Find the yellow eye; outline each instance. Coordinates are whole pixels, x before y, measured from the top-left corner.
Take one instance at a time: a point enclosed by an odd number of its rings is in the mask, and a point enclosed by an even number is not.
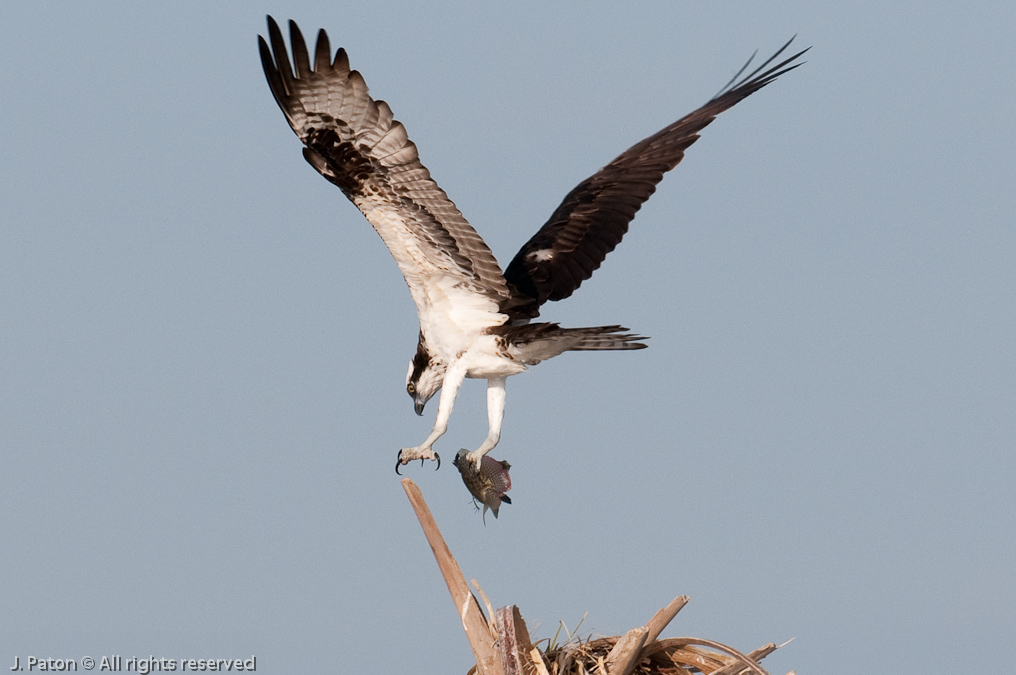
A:
[[[415,395],[416,391],[416,387],[414,383],[408,383],[407,386],[407,392],[411,395]]]

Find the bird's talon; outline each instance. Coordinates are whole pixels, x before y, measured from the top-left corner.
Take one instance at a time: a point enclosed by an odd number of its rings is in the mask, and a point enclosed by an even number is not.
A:
[[[418,448],[403,448],[398,452],[396,466],[396,474],[401,476],[400,466],[407,465],[414,460],[419,459],[421,463],[421,467],[425,466],[427,459],[437,460],[437,466],[435,470],[440,469],[441,461],[439,454],[431,449],[422,454]]]

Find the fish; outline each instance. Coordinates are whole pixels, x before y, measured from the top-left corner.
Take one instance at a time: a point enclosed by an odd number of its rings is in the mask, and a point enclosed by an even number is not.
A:
[[[484,455],[481,461],[480,470],[476,470],[473,463],[467,460],[468,450],[462,449],[457,454],[453,461],[453,465],[459,470],[465,485],[474,499],[474,503],[479,510],[478,502],[483,504],[483,515],[485,524],[485,514],[489,508],[497,519],[501,503],[512,504],[511,500],[505,493],[511,489],[511,481],[509,473],[510,465],[507,461],[497,460],[489,455]]]

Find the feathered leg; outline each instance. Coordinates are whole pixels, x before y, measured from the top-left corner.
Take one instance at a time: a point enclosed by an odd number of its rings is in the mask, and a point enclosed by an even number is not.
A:
[[[505,377],[488,379],[487,398],[487,405],[489,429],[488,436],[478,449],[468,454],[467,458],[473,465],[476,471],[480,470],[482,457],[495,447],[499,442],[506,401]]]

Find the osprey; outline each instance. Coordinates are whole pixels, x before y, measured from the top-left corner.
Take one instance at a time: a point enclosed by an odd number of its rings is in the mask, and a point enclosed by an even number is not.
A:
[[[593,273],[626,233],[629,223],[663,177],[681,161],[685,150],[717,115],[797,66],[793,64],[807,49],[770,66],[791,42],[743,78],[751,59],[717,95],[699,109],[636,144],[573,189],[547,221],[517,253],[503,273],[491,251],[422,164],[415,145],[384,101],[371,99],[361,73],[350,69],[346,52],[340,47],[333,56],[325,30],[318,33],[312,66],[305,40],[295,22],[289,21],[292,65],[279,26],[267,17],[270,45],[259,35],[260,56],[269,87],[295,133],[304,144],[304,157],[318,172],[341,189],[377,231],[404,275],[418,312],[420,328],[416,353],[409,365],[405,387],[421,416],[428,400],[441,390],[434,428],[420,446],[399,450],[396,468],[418,458],[440,460],[432,445],[445,433],[458,390],[466,377],[487,379],[488,436],[479,447],[460,458],[478,472],[483,458],[499,441],[505,403],[505,379],[566,351],[642,349],[643,338],[618,325],[566,329],[555,323],[533,323],[545,301],[566,299]]]

